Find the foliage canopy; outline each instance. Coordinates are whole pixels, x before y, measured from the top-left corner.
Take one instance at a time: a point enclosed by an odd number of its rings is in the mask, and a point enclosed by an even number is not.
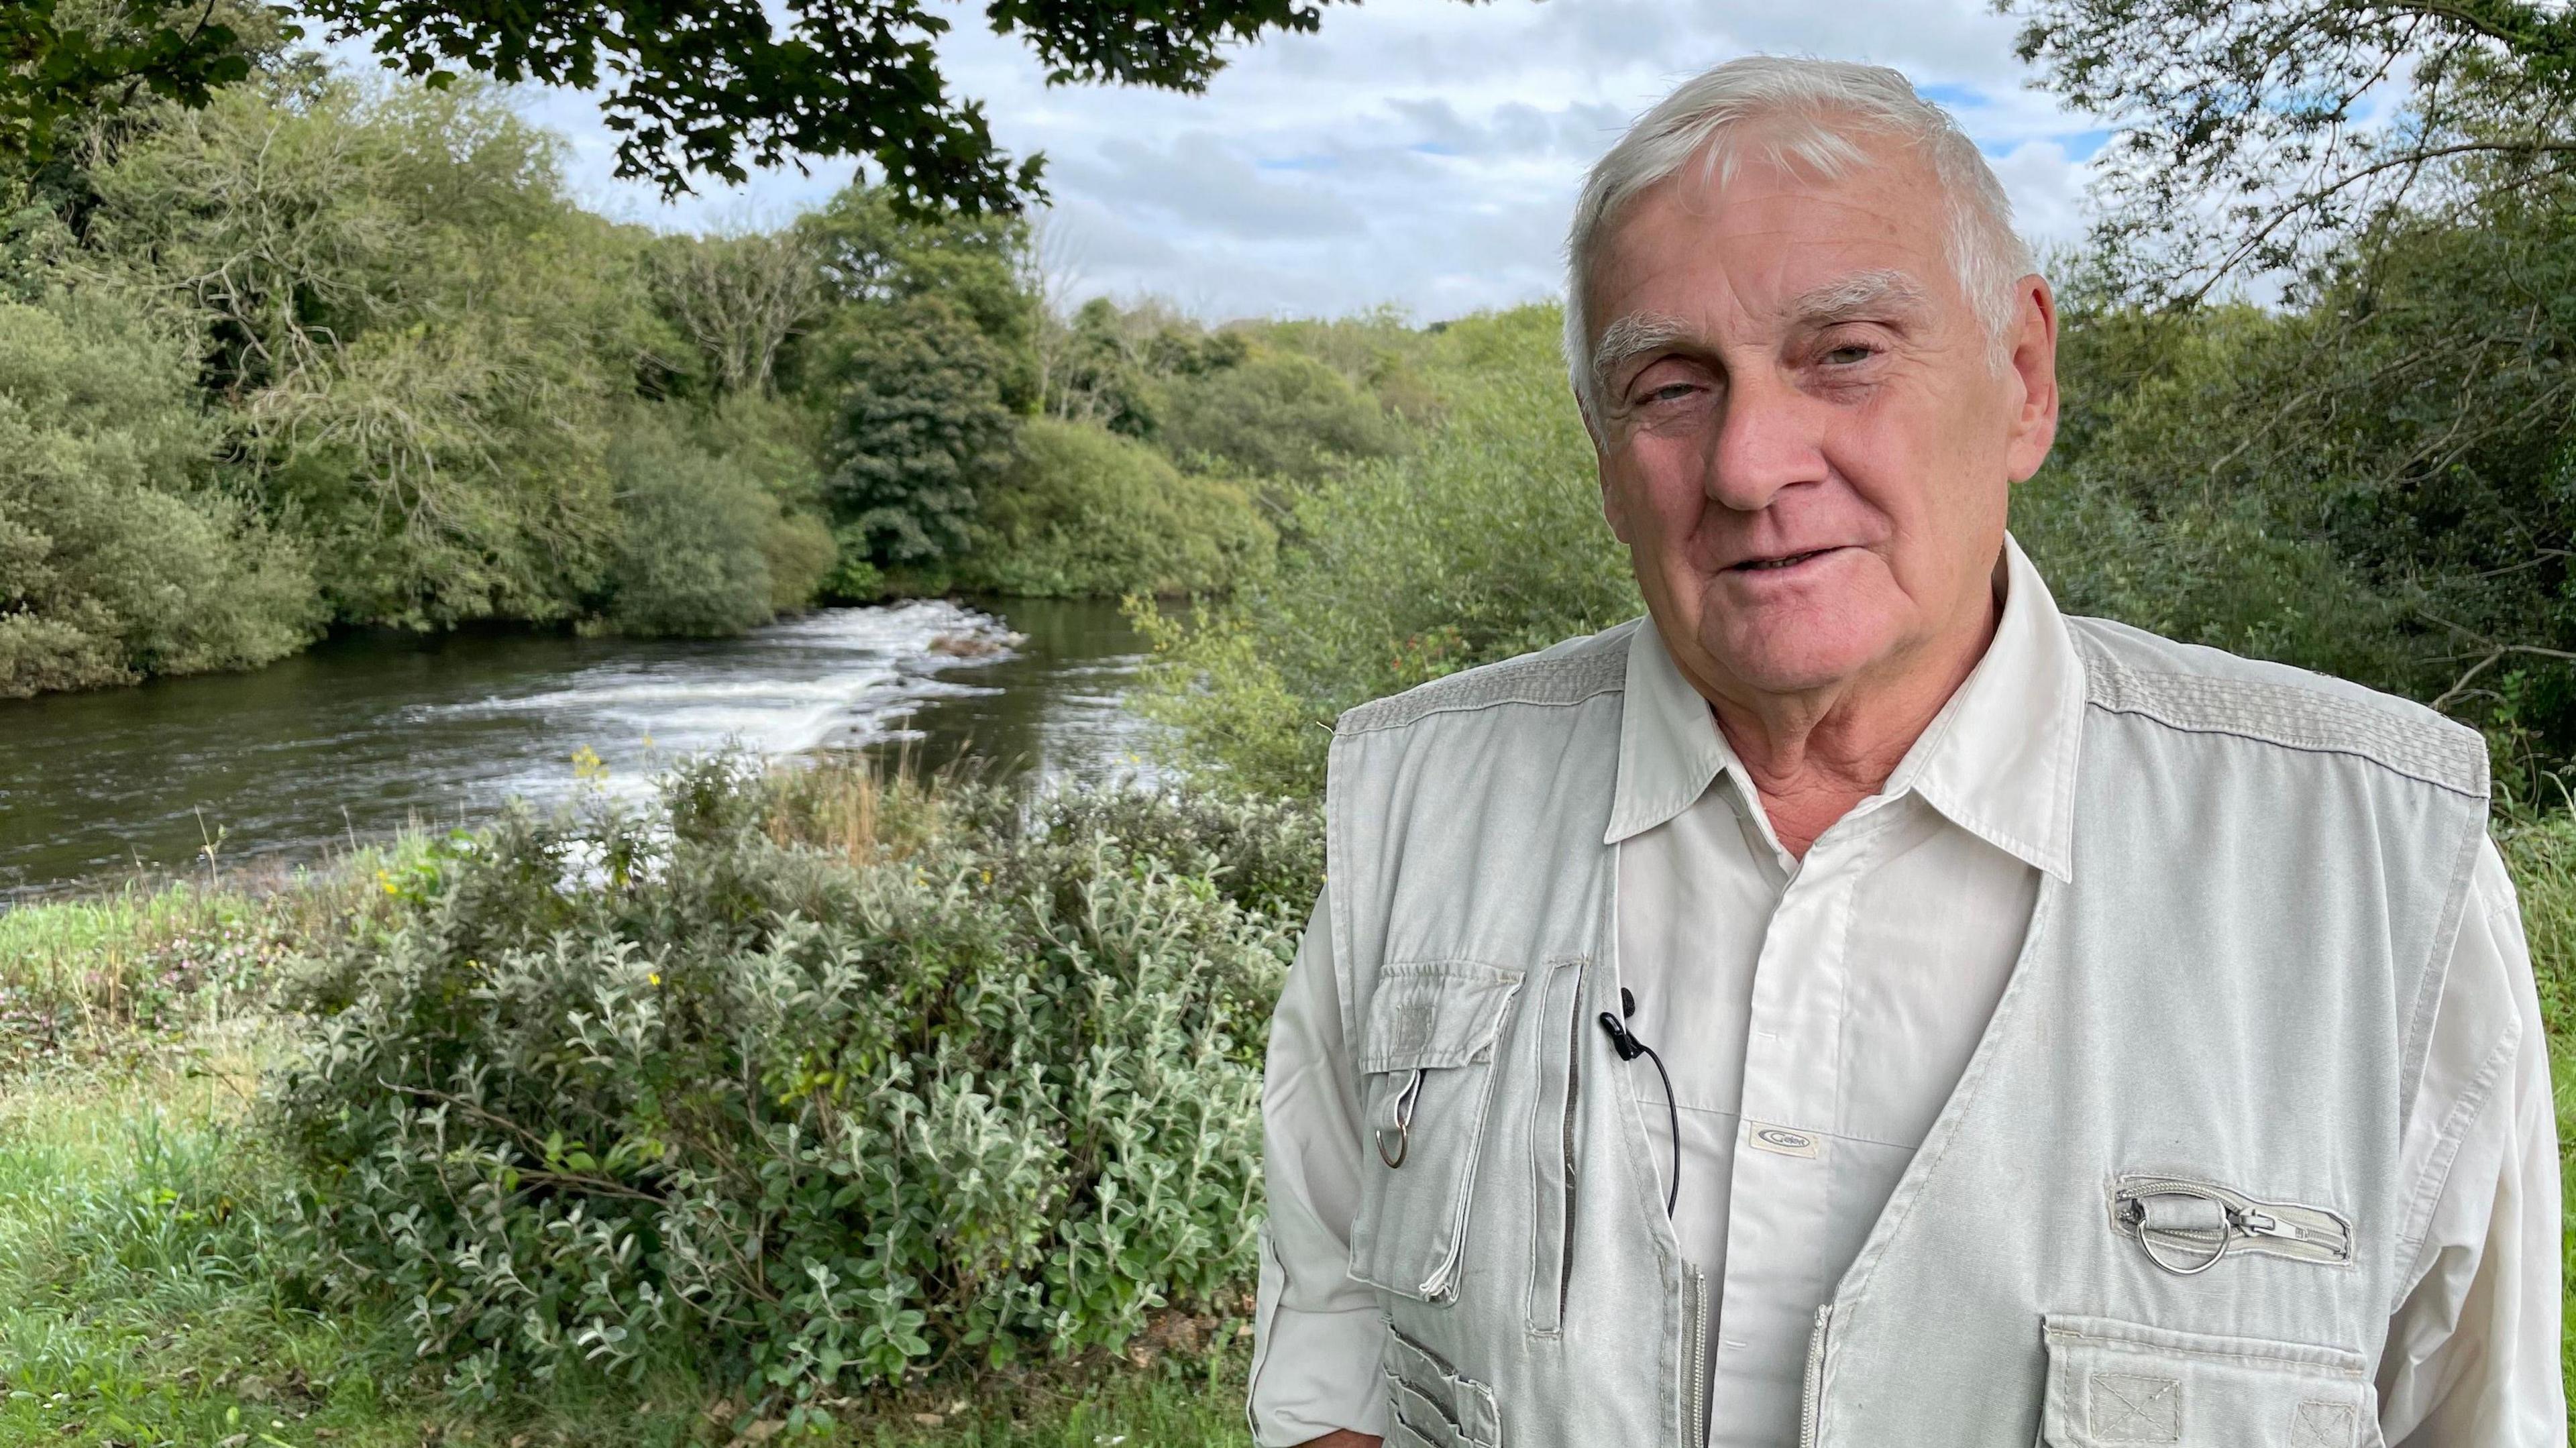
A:
[[[2003,0],[2026,21],[2017,47],[2053,91],[2119,128],[2103,186],[2097,264],[2128,290],[2152,299],[2205,296],[2223,281],[2266,270],[2299,271],[2332,258],[2341,245],[2400,215],[2457,220],[2519,190],[2556,188],[2576,161],[2576,17],[2560,6],[2505,0]]]
[[[935,46],[952,22],[919,0],[795,0],[777,13],[757,0],[720,0],[678,7],[655,0],[544,0],[458,4],[437,0],[242,0],[249,24],[223,24],[209,4],[143,0],[93,8],[34,0],[0,8],[0,143],[26,157],[49,154],[67,121],[118,107],[141,89],[186,106],[205,106],[215,89],[249,75],[243,31],[269,29],[297,38],[307,18],[334,40],[365,38],[384,65],[440,86],[461,72],[600,92],[606,126],[619,133],[617,173],[682,193],[695,175],[739,183],[749,167],[800,164],[799,156],[866,158],[894,194],[915,207],[1009,212],[1039,186],[1040,160],[1013,161],[996,147],[980,103],[952,93]],[[1271,32],[1315,30],[1324,0],[1163,0],[1111,6],[1055,0],[988,0],[984,17],[995,32],[1024,39],[1054,82],[1125,83],[1197,93],[1223,65],[1222,47]]]

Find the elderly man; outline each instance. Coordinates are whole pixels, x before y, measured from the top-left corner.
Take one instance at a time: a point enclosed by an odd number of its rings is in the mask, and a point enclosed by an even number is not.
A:
[[[1648,618],[1351,710],[1335,730],[1328,802],[1329,882],[1275,1021],[1266,1098],[1271,1207],[1250,1413],[1263,1445],[2126,1445],[2559,1445],[2557,1177],[2545,1047],[2512,889],[2488,838],[2481,739],[2423,709],[2339,682],[2064,615],[2005,531],[2008,488],[2041,466],[2057,419],[2056,310],[1974,145],[1892,71],[1767,57],[1720,65],[1654,108],[1593,170],[1572,226],[1566,345],[1612,529],[1631,551]]]

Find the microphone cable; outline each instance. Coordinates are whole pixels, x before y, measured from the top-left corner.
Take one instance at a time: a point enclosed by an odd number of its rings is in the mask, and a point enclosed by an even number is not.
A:
[[[1641,1054],[1650,1060],[1658,1073],[1667,1098],[1671,1152],[1671,1175],[1667,1185],[1667,1218],[1671,1220],[1677,1200],[1680,1160],[1677,1098],[1669,1073],[1657,1052],[1628,1030],[1622,1016],[1634,1016],[1635,998],[1627,988],[1621,987],[1622,1015],[1604,1011],[1596,1018],[1613,1043],[1614,1050],[1623,1061],[1633,1061]]]

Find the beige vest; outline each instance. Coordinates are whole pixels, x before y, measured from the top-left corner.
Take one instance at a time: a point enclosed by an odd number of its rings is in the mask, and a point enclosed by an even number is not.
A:
[[[2438,1183],[2401,1180],[2398,1142],[2486,815],[2486,755],[2480,737],[2419,707],[2338,682],[2088,620],[2069,621],[2087,674],[2072,883],[2045,882],[2013,977],[1969,1066],[1814,1330],[1803,1441],[1859,1448],[2008,1445],[2353,1448],[2380,1443],[2371,1375]],[[1383,1382],[1399,1448],[1699,1448],[1710,1292],[1667,1224],[1636,1084],[1593,1019],[1616,1004],[1614,848],[1602,842],[1614,792],[1627,643],[1641,621],[1363,706],[1343,716],[1332,745],[1327,839],[1336,968],[1372,1143],[1352,1235],[1352,1275],[1376,1288],[1392,1329]]]

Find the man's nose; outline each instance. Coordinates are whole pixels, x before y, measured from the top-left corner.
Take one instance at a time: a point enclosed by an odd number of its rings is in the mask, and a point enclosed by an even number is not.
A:
[[[1714,438],[1704,483],[1709,498],[1733,510],[1753,512],[1768,506],[1784,489],[1824,480],[1826,470],[1821,447],[1821,420],[1811,399],[1772,378],[1738,379],[1728,389],[1720,425]]]

